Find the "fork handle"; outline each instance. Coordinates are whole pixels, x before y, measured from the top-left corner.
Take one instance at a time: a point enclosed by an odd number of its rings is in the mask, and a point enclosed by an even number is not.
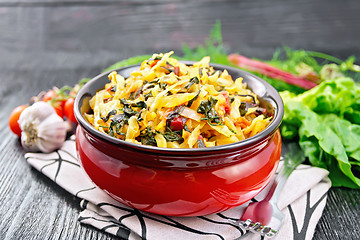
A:
[[[283,167],[278,174],[273,183],[269,191],[264,200],[270,201],[274,203],[277,203],[278,199],[279,196],[286,182],[286,181],[290,175],[300,163],[295,165],[290,166],[284,162]]]

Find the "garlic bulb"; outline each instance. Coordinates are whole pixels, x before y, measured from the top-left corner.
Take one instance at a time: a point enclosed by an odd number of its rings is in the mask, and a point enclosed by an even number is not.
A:
[[[25,150],[30,151],[34,151],[51,152],[61,147],[66,139],[67,128],[65,123],[63,119],[57,115],[55,110],[50,104],[40,101],[35,103],[31,106],[25,109],[21,114],[18,122],[22,131],[21,136],[21,143]]]

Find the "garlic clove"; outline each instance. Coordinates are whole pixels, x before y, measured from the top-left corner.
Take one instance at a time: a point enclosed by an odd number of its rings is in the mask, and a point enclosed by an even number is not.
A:
[[[39,149],[36,143],[29,138],[31,138],[28,134],[23,131],[22,130],[21,137],[21,141],[22,147],[23,147],[25,151],[29,151],[34,152],[39,151]]]
[[[21,123],[26,123],[28,119],[31,119],[32,121],[36,120],[38,123],[41,122],[50,115],[56,113],[55,109],[49,104],[45,102],[41,101],[37,102],[32,105],[24,110],[21,114],[19,118],[20,127],[21,127]]]
[[[38,144],[40,151],[45,152],[51,152],[61,147],[63,144],[66,138],[66,127],[65,123],[61,117],[60,117],[56,114],[52,114],[39,124],[37,129],[39,141]]]

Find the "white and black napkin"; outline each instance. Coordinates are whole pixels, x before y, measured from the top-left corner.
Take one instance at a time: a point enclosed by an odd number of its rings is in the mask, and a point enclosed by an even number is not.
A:
[[[81,168],[76,153],[74,136],[67,140],[62,148],[52,153],[26,153],[25,157],[29,164],[48,177],[70,193],[82,199],[81,204],[82,209],[79,215],[79,221],[84,224],[91,225],[98,229],[118,236],[122,239],[136,239],[159,240],[163,239],[182,240],[186,239],[227,240],[237,239],[246,233],[241,228],[232,224],[230,220],[238,220],[248,203],[243,205],[217,214],[195,217],[170,217],[147,213],[126,206],[114,200],[94,185]],[[326,170],[301,164],[290,176],[280,196],[278,204],[286,216],[278,235],[274,239],[278,240],[301,239],[312,239],[316,225],[321,216],[326,203],[327,191],[332,185],[327,177],[328,173]],[[250,233],[240,239],[262,239],[259,234]],[[265,188],[260,194],[250,201],[258,201],[267,194]]]

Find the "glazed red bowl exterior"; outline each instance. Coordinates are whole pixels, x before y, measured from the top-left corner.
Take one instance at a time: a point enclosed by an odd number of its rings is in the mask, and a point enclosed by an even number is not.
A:
[[[76,131],[76,146],[79,159],[83,168],[92,181],[112,197],[122,203],[137,209],[157,214],[172,216],[197,216],[220,212],[242,204],[254,197],[269,183],[277,168],[281,152],[281,137],[278,129],[283,116],[283,103],[277,91],[263,80],[249,73],[236,68],[219,65],[212,65],[215,69],[222,70],[226,69],[234,79],[243,77],[248,86],[259,98],[262,106],[271,109],[274,116],[272,121],[267,128],[260,133],[250,138],[236,143],[208,148],[186,149],[180,149],[162,148],[130,143],[109,136],[97,130],[83,118],[82,113],[88,111],[87,100],[92,96],[108,82],[107,76],[109,72],[101,74],[90,81],[80,90],[75,100],[74,111],[79,124]],[[125,77],[129,77],[131,72],[139,68],[138,64],[115,70]]]

